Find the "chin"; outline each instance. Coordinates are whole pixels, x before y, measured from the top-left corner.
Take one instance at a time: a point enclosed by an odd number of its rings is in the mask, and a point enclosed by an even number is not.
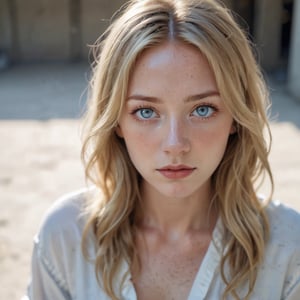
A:
[[[182,199],[190,197],[194,194],[194,191],[191,190],[181,186],[180,187],[176,186],[177,187],[172,187],[158,192],[162,194],[162,195],[168,198],[177,199]]]

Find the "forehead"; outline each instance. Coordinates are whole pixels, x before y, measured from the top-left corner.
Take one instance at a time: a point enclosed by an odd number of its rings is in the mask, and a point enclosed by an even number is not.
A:
[[[166,41],[161,44],[154,46],[143,51],[139,57],[136,63],[134,70],[143,66],[149,69],[171,64],[178,64],[182,63],[182,67],[183,66],[188,63],[191,63],[195,65],[200,65],[202,66],[208,64],[206,59],[199,49],[192,45],[179,41]]]
[[[215,77],[211,68],[207,60],[198,48],[186,43],[175,41],[169,41],[148,49],[141,53],[141,54],[137,60],[130,77],[129,86],[129,92],[133,89],[144,87],[151,88],[165,85],[165,88],[171,86],[176,89],[179,88],[193,88],[205,86],[209,89],[216,89]]]

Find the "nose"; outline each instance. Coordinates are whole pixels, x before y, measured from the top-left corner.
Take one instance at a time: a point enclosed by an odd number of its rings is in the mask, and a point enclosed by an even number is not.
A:
[[[175,157],[187,152],[190,150],[190,142],[188,138],[188,131],[183,121],[181,121],[176,118],[171,118],[168,123],[167,121],[166,128],[166,133],[163,140],[162,145],[163,151]]]

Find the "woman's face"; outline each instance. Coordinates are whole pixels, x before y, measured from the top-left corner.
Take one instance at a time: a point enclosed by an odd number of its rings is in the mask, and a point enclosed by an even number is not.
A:
[[[168,42],[147,50],[139,58],[130,79],[127,99],[119,121],[117,134],[124,139],[131,159],[135,167],[144,180],[143,184],[147,191],[158,193],[166,197],[181,198],[200,195],[210,184],[210,179],[220,162],[224,154],[229,136],[233,131],[232,124],[232,118],[219,94],[213,73],[206,60],[196,48],[180,42]]]

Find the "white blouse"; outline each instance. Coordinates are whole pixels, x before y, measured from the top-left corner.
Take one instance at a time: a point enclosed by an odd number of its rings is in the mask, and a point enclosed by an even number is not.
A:
[[[86,191],[80,191],[66,196],[58,200],[45,217],[39,233],[34,240],[34,249],[32,259],[32,277],[26,295],[22,300],[65,300],[70,299],[84,300],[109,299],[97,282],[93,263],[85,259],[82,254],[81,245],[82,232],[84,226],[83,207],[85,200]],[[266,248],[264,260],[259,269],[254,291],[250,298],[252,300],[300,300],[300,214],[282,204],[271,202],[267,209],[269,215],[271,228],[271,236]],[[225,287],[221,277],[219,266],[221,255],[222,223],[219,219],[214,230],[212,240],[194,281],[188,300],[220,299]],[[133,300],[137,298],[133,284],[128,277],[120,293],[120,300]],[[92,233],[89,238],[89,254],[95,258],[95,250]],[[125,262],[119,274],[121,280],[123,274],[129,269]],[[240,289],[242,296],[247,290],[247,286]],[[115,280],[117,288],[120,280]]]

